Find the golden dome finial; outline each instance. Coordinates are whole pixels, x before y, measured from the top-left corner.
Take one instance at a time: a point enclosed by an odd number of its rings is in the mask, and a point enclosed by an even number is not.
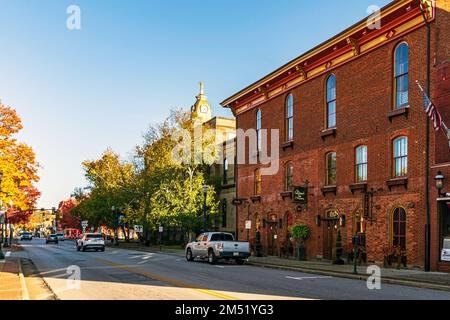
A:
[[[200,95],[204,95],[204,82],[202,81],[200,81]]]

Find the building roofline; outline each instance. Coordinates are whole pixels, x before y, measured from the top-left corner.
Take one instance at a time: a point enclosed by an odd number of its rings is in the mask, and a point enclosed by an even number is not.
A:
[[[274,71],[248,86],[221,102],[220,105],[225,108],[231,108],[230,104],[252,91],[256,90],[269,81],[274,78],[305,60],[341,41],[352,34],[361,30],[367,27],[367,19],[371,16],[369,15],[338,34],[332,37],[299,56],[290,61]],[[411,3],[415,0],[395,0],[380,9],[380,20],[388,14],[400,7],[408,3]]]

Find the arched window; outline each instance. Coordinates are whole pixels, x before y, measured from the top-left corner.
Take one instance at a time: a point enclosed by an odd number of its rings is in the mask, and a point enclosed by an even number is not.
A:
[[[292,190],[293,188],[293,181],[294,169],[293,164],[292,162],[288,162],[285,166],[285,190],[288,191]]]
[[[408,138],[403,136],[398,138],[394,140],[393,145],[393,171],[394,177],[403,177],[407,176],[408,168]]]
[[[286,111],[285,109],[286,117],[286,141],[292,141],[294,138],[294,99],[292,94],[291,94],[287,97],[286,102]]]
[[[261,171],[262,170],[258,169],[255,171],[254,178],[254,191],[255,195],[261,195],[262,191],[262,178]]]
[[[402,208],[397,208],[393,210],[392,219],[392,245],[395,247],[400,247],[403,249],[407,248],[406,247],[406,211]]]
[[[332,186],[336,185],[336,154],[335,152],[331,152],[326,155],[326,185],[328,186]]]
[[[407,43],[402,43],[397,46],[395,52],[395,56],[394,63],[395,67],[394,74],[394,90],[395,94],[394,101],[395,99],[394,109],[406,108],[409,104],[409,48]]]
[[[260,109],[259,108],[256,112],[256,125],[257,143],[257,151],[261,151],[262,149],[262,136],[261,132],[262,126],[262,113]]]
[[[355,170],[356,182],[358,183],[367,181],[368,171],[367,149],[367,146],[360,146],[356,148]]]
[[[327,87],[326,98],[326,128],[328,129],[337,127],[336,126],[336,78],[333,74],[328,77],[327,82],[326,89]]]

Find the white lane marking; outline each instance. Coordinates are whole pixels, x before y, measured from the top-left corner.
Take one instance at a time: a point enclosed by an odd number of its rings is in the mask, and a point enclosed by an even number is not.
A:
[[[331,279],[334,277],[328,276],[323,276],[307,277],[294,277],[286,276],[287,279],[299,280],[300,281],[304,280],[308,280],[325,279]]]
[[[11,253],[9,250],[7,253],[6,251],[5,257],[9,257],[11,254]]]
[[[23,276],[21,260],[19,258],[18,262],[19,270],[19,276],[21,285],[22,293],[22,300],[30,300],[30,298],[24,275]]]
[[[224,269],[226,267],[222,266],[216,266],[214,267]]]

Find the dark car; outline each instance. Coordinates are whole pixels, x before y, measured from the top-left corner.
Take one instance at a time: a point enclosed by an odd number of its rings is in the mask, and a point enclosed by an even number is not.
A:
[[[53,243],[58,244],[58,236],[55,234],[50,234],[52,235],[48,235],[46,239],[46,244]]]

